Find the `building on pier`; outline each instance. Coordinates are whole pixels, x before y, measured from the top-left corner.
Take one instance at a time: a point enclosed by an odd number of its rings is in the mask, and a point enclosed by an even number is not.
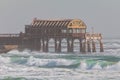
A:
[[[63,46],[61,45],[63,41],[63,40],[67,40],[66,41],[67,52],[74,52],[74,41],[76,40],[80,41],[76,44],[79,44],[79,51],[82,52],[96,52],[95,41],[96,40],[100,42],[100,52],[103,52],[103,45],[101,41],[102,37],[101,34],[90,34],[86,33],[87,26],[86,25],[82,20],[76,19],[72,19],[54,20],[40,20],[36,18],[34,19],[33,19],[32,23],[28,25],[25,25],[25,32],[23,33],[21,33],[15,36],[14,34],[12,35],[4,35],[3,37],[1,33],[0,38],[0,43],[2,42],[3,45],[10,45],[14,44],[18,45],[18,47],[22,49],[27,49],[25,48],[32,50],[40,51],[45,52],[49,52],[49,43],[52,38],[54,42],[54,48],[55,52],[61,52],[61,50]],[[6,42],[2,41],[2,40],[4,36],[9,36],[4,38]],[[14,38],[16,40],[11,40]]]

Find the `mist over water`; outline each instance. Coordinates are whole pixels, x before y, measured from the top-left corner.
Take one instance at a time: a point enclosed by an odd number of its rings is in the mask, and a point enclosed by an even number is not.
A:
[[[104,39],[104,45],[105,49],[103,53],[98,52],[94,53],[90,53],[82,54],[78,52],[72,53],[54,53],[48,52],[50,53],[39,52],[27,50],[22,51],[14,50],[11,51],[6,54],[1,54],[0,57],[0,80],[119,80],[120,78],[120,39]]]

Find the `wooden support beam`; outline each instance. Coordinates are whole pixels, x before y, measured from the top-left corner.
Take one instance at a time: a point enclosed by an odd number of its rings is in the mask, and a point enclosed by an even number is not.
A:
[[[30,49],[31,51],[35,50],[35,44],[34,39],[29,40],[32,41],[28,43],[30,43]]]
[[[73,42],[73,38],[70,43],[70,52],[73,52],[73,46],[74,48]]]
[[[86,52],[86,42],[83,42],[82,45],[82,52]]]
[[[40,43],[41,41],[41,46],[40,51],[43,52],[43,47],[44,43],[42,38],[41,40]]]
[[[33,47],[34,45],[34,50],[37,50],[37,39],[34,39],[33,42],[34,42]]]
[[[61,40],[59,40],[58,48],[58,52],[61,52]]]
[[[45,45],[44,52],[48,52],[48,39],[44,41],[46,42],[44,43]]]
[[[55,41],[55,52],[57,52],[57,47],[58,47],[56,38]]]
[[[83,51],[82,46],[82,40],[80,40],[80,52],[83,52],[82,49]]]
[[[34,47],[36,51],[40,51],[40,48],[41,44],[40,39],[35,39],[34,42]]]
[[[92,52],[96,52],[96,48],[95,43],[92,39]]]
[[[43,46],[42,44],[43,52],[48,52],[48,40],[44,39],[42,41]]]
[[[73,52],[73,40],[72,39],[68,39],[67,42],[67,51],[69,52]]]
[[[102,40],[99,40],[100,46],[100,52],[104,52],[103,45],[104,44],[100,41]]]
[[[91,52],[91,50],[90,41],[87,41],[87,51],[90,52]]]
[[[39,47],[41,52],[41,46],[42,42],[41,44],[41,39],[39,39]]]
[[[68,38],[67,41],[67,52],[70,52],[70,46]]]
[[[61,52],[61,40],[59,39],[60,40],[55,39],[55,52]]]

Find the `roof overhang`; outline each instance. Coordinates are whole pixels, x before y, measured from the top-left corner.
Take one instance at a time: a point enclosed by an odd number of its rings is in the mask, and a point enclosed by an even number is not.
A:
[[[68,28],[79,28],[86,29],[87,28],[85,24],[82,20],[76,19],[75,19],[71,21],[70,22],[67,27]]]

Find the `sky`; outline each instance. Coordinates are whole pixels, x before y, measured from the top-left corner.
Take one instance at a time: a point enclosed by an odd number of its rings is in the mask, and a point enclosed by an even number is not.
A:
[[[94,31],[97,33],[102,33],[103,35],[103,37],[120,37],[120,8],[120,0],[0,0],[0,34],[5,33],[15,33],[24,32],[25,25],[30,24],[32,23],[33,18],[44,19],[81,19],[87,26],[87,32],[91,32],[91,28],[94,27]]]

